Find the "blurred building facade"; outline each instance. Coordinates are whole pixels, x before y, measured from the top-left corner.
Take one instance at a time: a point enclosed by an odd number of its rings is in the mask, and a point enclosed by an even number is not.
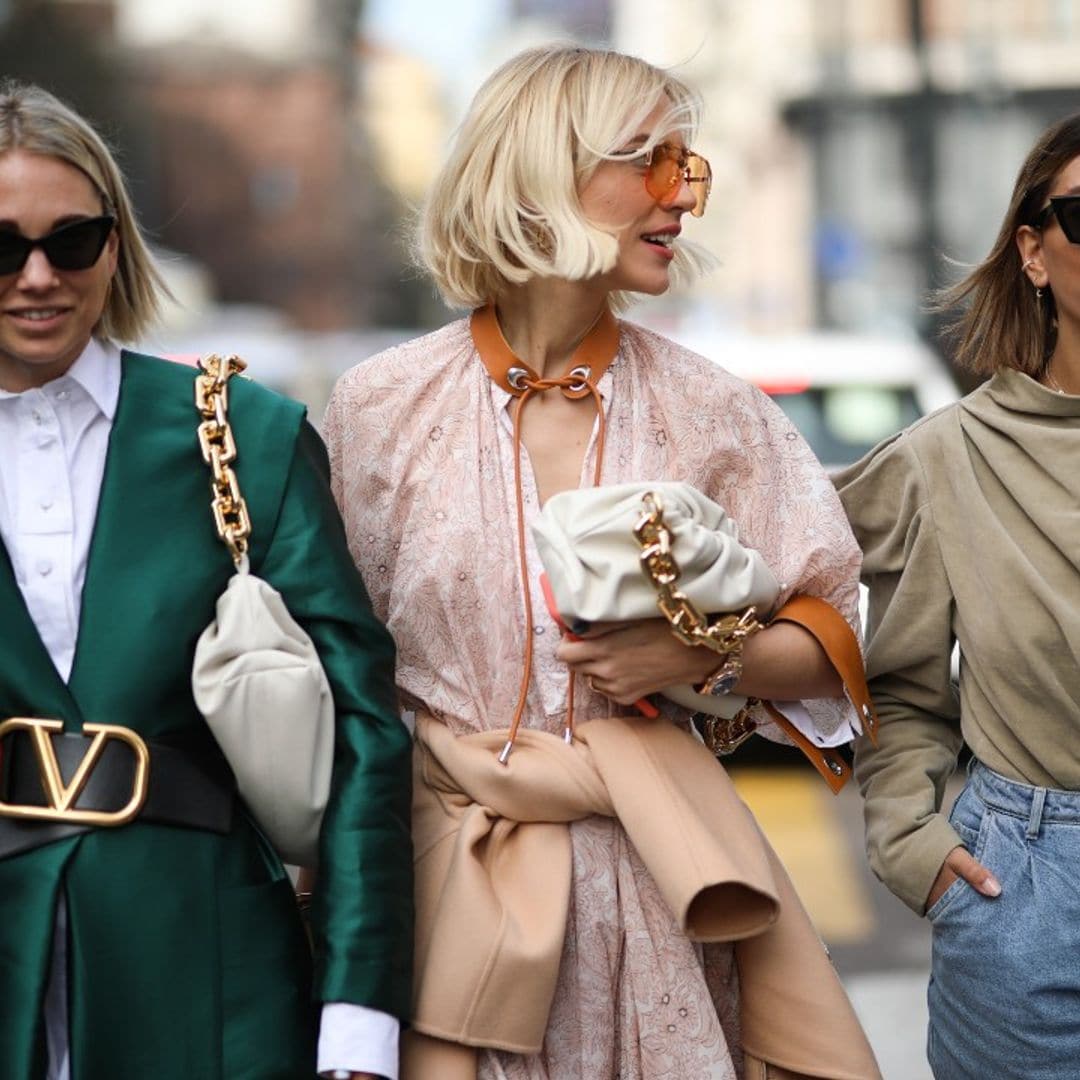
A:
[[[916,326],[931,337],[937,328],[926,310],[927,293],[956,279],[963,265],[980,261],[994,241],[1020,163],[1039,132],[1051,122],[1080,107],[1080,6],[1060,0],[1037,0],[1016,4],[993,0],[815,0],[807,3],[806,37],[784,93],[783,116],[812,153],[814,318],[821,325],[845,328]]]
[[[381,187],[356,105],[362,61],[357,31],[360,0],[188,0],[170,5],[134,0],[14,0],[0,16],[0,56],[6,43],[14,60],[4,70],[51,88],[95,121],[119,148],[145,226],[156,243],[205,264],[218,302],[272,306],[302,329],[333,330],[399,320],[397,282],[403,258],[387,223],[396,213],[392,197]]]
[[[653,321],[773,333],[824,327],[903,335],[934,330],[924,309],[928,290],[945,282],[946,257],[971,263],[989,248],[1022,155],[1044,124],[1080,105],[1080,5],[1064,0],[754,0],[681,0],[675,8],[647,0],[475,0],[451,68],[438,71],[412,45],[424,36],[454,34],[441,0],[399,0],[410,12],[404,40],[388,45],[360,21],[361,0],[0,0],[0,57],[5,71],[45,82],[94,118],[118,141],[146,223],[161,242],[206,264],[220,300],[279,306],[296,324],[313,329],[434,322],[446,317],[427,286],[406,268],[413,217],[467,101],[484,75],[519,48],[558,37],[609,44],[673,69],[702,91],[706,108],[698,146],[714,165],[715,185],[709,213],[686,230],[719,258],[719,269],[684,293],[649,302]]]

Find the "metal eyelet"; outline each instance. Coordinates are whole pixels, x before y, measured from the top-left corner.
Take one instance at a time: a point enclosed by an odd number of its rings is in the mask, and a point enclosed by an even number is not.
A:
[[[827,762],[828,767],[833,774],[840,777],[843,773],[843,768],[838,762],[832,761]]]
[[[524,368],[515,366],[509,369],[506,376],[508,384],[515,390],[519,391],[524,391],[527,387],[527,381],[529,377],[529,372]]]
[[[591,377],[591,368],[586,365],[581,365],[574,368],[568,373],[569,377],[577,377],[580,381],[569,385],[567,389],[573,392],[578,393],[588,389],[588,381]]]

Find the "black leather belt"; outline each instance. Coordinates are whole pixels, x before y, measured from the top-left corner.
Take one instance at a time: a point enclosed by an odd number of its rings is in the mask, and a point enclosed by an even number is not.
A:
[[[60,784],[74,788],[77,771],[90,758],[85,781],[65,813],[76,819],[86,811],[108,819],[130,804],[137,785],[138,758],[124,739],[104,738],[93,748],[94,737],[78,733],[40,733],[30,729],[11,730],[0,742],[0,858],[11,856],[100,826],[62,819],[65,811],[53,810],[56,800],[45,774],[51,767],[43,738],[50,745]],[[145,740],[149,757],[145,786],[145,797],[133,820],[158,824],[185,826],[224,834],[231,829],[236,785],[226,761],[208,732],[193,731]],[[9,816],[13,807],[22,815],[37,807],[57,816],[57,820]]]

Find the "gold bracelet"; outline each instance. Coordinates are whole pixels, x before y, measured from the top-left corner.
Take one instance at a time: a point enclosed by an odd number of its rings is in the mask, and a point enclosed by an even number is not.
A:
[[[705,713],[696,713],[693,719],[707,749],[716,757],[727,756],[754,734],[758,725],[751,715],[754,706],[759,705],[758,699],[748,698],[742,708],[732,717],[723,717]]]

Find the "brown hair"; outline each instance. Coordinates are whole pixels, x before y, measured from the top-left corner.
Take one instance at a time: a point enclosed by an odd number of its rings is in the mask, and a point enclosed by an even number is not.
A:
[[[1040,299],[1023,270],[1015,233],[1023,225],[1035,226],[1057,174],[1080,153],[1080,112],[1060,120],[1044,132],[1029,153],[1018,174],[1006,214],[991,252],[965,279],[937,294],[934,310],[947,311],[964,307],[950,328],[956,342],[955,361],[960,366],[978,374],[990,374],[1001,368],[1013,367],[1037,378],[1043,371],[1055,345],[1057,329],[1056,307],[1051,290],[1044,286]]]
[[[170,295],[139,230],[126,184],[105,142],[82,117],[47,91],[34,85],[4,79],[0,83],[0,155],[16,150],[59,159],[83,172],[97,191],[104,211],[116,215],[119,244],[117,266],[102,315],[94,334],[108,339],[128,342],[136,340],[158,316],[161,299]]]

